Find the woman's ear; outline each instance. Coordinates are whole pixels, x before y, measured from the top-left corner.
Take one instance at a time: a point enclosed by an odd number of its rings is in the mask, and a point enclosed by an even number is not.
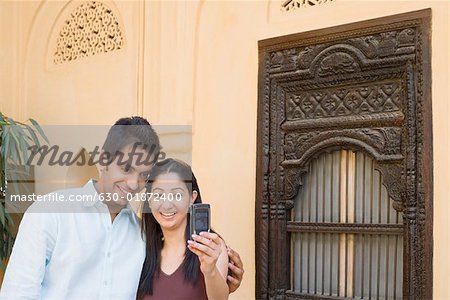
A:
[[[192,193],[192,197],[191,204],[193,204],[197,198],[198,196],[198,192],[194,190]]]

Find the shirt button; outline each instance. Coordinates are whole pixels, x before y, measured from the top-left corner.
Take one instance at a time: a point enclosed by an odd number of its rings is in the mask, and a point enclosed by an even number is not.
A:
[[[108,282],[106,281],[104,281],[104,285],[107,286],[108,284]]]
[[[110,256],[110,252],[108,252],[107,255],[108,259]]]

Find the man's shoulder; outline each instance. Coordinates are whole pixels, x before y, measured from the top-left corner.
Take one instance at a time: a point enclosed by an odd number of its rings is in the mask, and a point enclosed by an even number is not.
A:
[[[29,213],[57,213],[78,212],[83,211],[84,207],[83,204],[90,200],[94,196],[90,190],[85,187],[78,187],[55,190],[46,194],[41,195],[37,195],[34,202],[30,205],[26,212]]]

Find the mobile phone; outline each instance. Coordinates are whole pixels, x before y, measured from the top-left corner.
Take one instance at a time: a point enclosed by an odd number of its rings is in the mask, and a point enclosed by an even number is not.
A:
[[[190,206],[189,210],[190,216],[190,237],[192,237],[192,234],[198,234],[203,231],[210,232],[210,204],[198,203]]]

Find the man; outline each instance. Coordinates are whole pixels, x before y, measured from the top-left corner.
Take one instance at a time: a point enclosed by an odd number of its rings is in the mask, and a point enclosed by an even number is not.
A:
[[[33,203],[23,217],[5,275],[0,293],[0,299],[135,299],[143,262],[145,258],[145,245],[140,231],[139,220],[129,205],[130,195],[134,195],[144,188],[147,177],[160,150],[159,138],[146,120],[140,117],[119,119],[110,130],[103,147],[99,162],[101,173],[98,182],[91,180],[84,187],[57,191],[59,198],[69,200],[58,203],[44,201]],[[243,273],[242,263],[238,254],[230,249],[229,254],[231,262],[230,269],[232,275],[228,279],[230,293],[239,288]],[[75,197],[84,201],[72,201]]]

